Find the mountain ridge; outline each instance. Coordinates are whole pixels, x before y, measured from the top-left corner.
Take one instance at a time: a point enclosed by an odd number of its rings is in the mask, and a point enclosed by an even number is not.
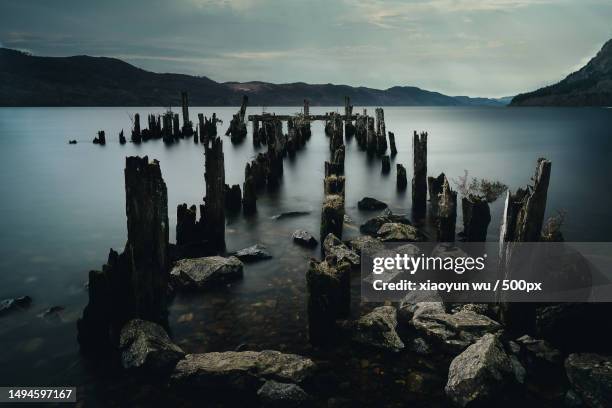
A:
[[[310,84],[303,82],[277,84],[261,81],[235,82],[217,82],[205,76],[168,73],[153,73],[116,58],[81,55],[65,57],[50,57],[34,56],[12,49],[0,48],[0,106],[180,106],[180,90],[189,90],[191,105],[198,106],[239,106],[243,95],[247,95],[251,106],[300,106],[306,98],[314,106],[338,106],[342,104],[346,95],[355,106],[505,106],[501,101],[487,98],[454,97],[412,86],[394,86],[384,90],[362,86],[356,87],[339,84]]]

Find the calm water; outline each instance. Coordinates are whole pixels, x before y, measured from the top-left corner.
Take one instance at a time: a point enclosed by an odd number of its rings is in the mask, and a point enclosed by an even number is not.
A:
[[[204,192],[202,147],[187,139],[169,147],[158,141],[120,146],[117,135],[122,128],[128,135],[131,125],[129,116],[139,111],[142,116],[162,109],[140,108],[0,108],[0,213],[3,221],[0,236],[0,299],[28,295],[34,299],[31,309],[0,318],[0,384],[86,385],[88,402],[103,399],[96,391],[100,378],[78,355],[75,322],[88,298],[84,287],[88,270],[102,267],[110,248],[123,249],[126,237],[123,173],[125,155],[146,155],[159,160],[168,189],[171,227],[176,223],[175,205],[182,203],[200,203]],[[612,109],[385,108],[387,130],[394,132],[399,153],[394,160],[405,165],[411,178],[411,137],[413,129],[429,131],[429,175],[436,175],[443,171],[450,177],[460,176],[466,168],[472,176],[499,179],[514,189],[530,182],[538,156],[553,160],[552,175],[549,193],[548,214],[560,208],[568,212],[564,233],[569,241],[609,241],[612,222],[607,211],[612,203]],[[314,123],[312,138],[294,160],[286,159],[283,183],[278,192],[259,197],[257,215],[248,219],[238,216],[228,219],[227,242],[230,252],[259,242],[267,245],[275,259],[246,266],[244,280],[219,291],[176,299],[171,310],[171,325],[174,337],[188,352],[231,350],[244,343],[254,348],[271,348],[307,354],[304,275],[309,257],[318,256],[318,249],[308,250],[294,246],[290,237],[295,228],[304,228],[318,237],[324,161],[329,157],[328,140],[323,134],[323,123]],[[352,140],[347,146],[347,215],[354,221],[345,228],[346,238],[358,234],[358,225],[371,215],[358,212],[356,202],[366,194],[385,201],[397,212],[410,212],[410,191],[400,196],[395,189],[395,165],[389,177],[380,175],[380,160],[369,160]],[[237,147],[225,139],[226,183],[243,183],[244,166],[257,152],[253,147],[249,138]],[[223,134],[236,108],[191,108],[190,116],[217,114],[225,122],[218,129]],[[502,200],[492,205],[493,220],[489,228],[490,240],[497,239]],[[59,321],[36,317],[40,312],[53,305],[66,307]],[[294,209],[312,211],[308,216],[274,221],[271,216]],[[90,143],[98,130],[105,129],[108,143],[104,148]],[[267,108],[269,112],[294,113],[300,108]],[[346,364],[363,364],[348,355]],[[312,113],[323,113],[331,108],[312,108]],[[250,108],[248,113],[260,113],[262,108]],[[67,145],[72,138],[80,142],[76,145]]]

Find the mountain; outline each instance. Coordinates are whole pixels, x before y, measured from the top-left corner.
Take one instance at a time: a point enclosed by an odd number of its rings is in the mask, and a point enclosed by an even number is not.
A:
[[[569,75],[559,83],[539,89],[533,92],[518,95],[511,101],[511,106],[612,106],[612,40],[609,40],[596,55],[580,70]]]
[[[180,91],[188,89],[192,106],[239,106],[243,94],[249,96],[249,104],[253,106],[301,106],[304,99],[310,99],[311,105],[328,106],[342,105],[345,96],[349,96],[353,104],[360,106],[471,106],[475,105],[502,106],[497,100],[483,98],[453,97],[413,87],[394,87],[384,90],[362,87],[353,87],[345,85],[296,83],[276,84],[261,82],[232,82],[220,83],[203,76],[149,72],[114,58],[82,56],[62,57],[48,57],[34,56],[15,50],[0,48],[0,106],[180,106]]]

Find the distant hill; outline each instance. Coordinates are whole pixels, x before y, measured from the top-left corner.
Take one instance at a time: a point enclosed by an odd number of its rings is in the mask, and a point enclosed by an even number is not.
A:
[[[539,89],[533,92],[517,95],[511,102],[511,106],[612,106],[612,40],[609,40],[602,48],[595,57],[590,60],[585,66],[578,71],[571,74],[559,83]]]
[[[10,49],[0,48],[0,106],[176,106],[180,104],[180,90],[189,90],[190,104],[197,106],[238,106],[244,93],[249,96],[249,104],[253,106],[301,106],[305,98],[310,100],[312,105],[327,106],[342,106],[345,96],[350,96],[352,104],[364,106],[470,106],[478,105],[503,106],[502,102],[494,99],[461,97],[454,97],[413,87],[394,87],[384,90],[362,87],[353,87],[345,85],[296,83],[276,84],[261,82],[232,82],[220,83],[204,77],[167,73],[163,74],[150,72],[114,58],[82,56],[62,57],[46,57],[34,56]]]

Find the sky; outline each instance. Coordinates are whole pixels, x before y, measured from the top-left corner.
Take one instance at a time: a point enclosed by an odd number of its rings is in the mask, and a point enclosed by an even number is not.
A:
[[[494,97],[508,96],[557,82],[586,63],[612,35],[612,0],[241,0],[0,0],[0,46],[48,56],[88,55],[116,57],[148,70],[206,76],[217,81],[246,81],[330,83],[386,89],[393,86],[414,86],[451,95]]]

